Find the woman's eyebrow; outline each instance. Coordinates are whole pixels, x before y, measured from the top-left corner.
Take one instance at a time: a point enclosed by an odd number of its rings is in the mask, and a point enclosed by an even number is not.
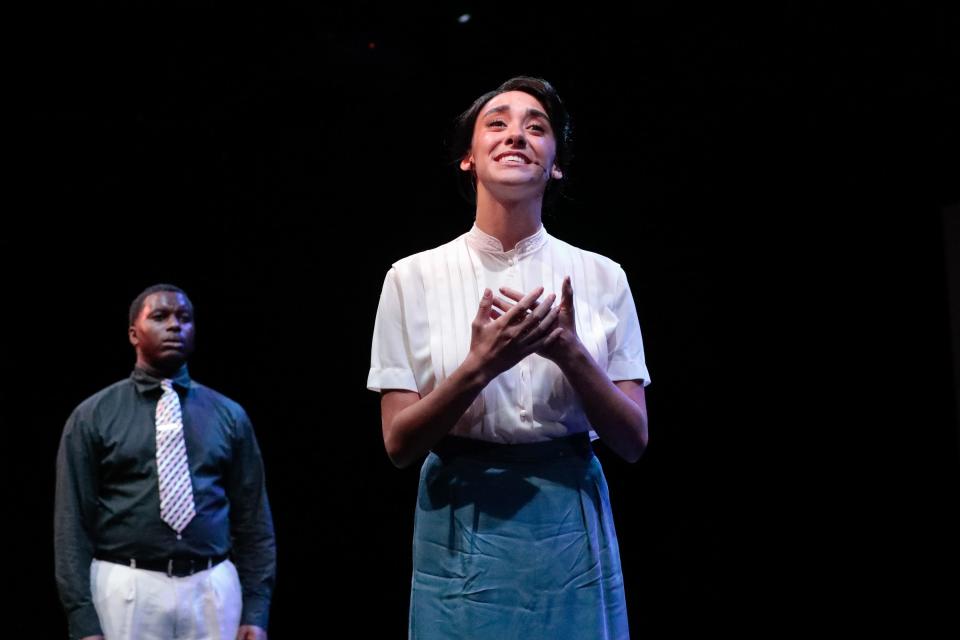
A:
[[[549,118],[547,114],[538,109],[532,107],[527,109],[527,117],[533,116],[534,117],[541,117],[549,122]],[[501,105],[491,109],[482,116],[484,118],[493,114],[499,114],[510,110],[509,105]]]
[[[503,113],[501,112],[509,111],[509,105],[501,105],[491,109],[483,115],[484,118],[493,114]]]

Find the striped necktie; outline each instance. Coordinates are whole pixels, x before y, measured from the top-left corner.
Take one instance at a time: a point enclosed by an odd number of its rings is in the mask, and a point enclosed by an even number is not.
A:
[[[180,401],[170,379],[164,379],[161,383],[163,394],[158,402],[156,412],[156,433],[157,467],[159,482],[160,508],[161,519],[165,522],[176,532],[179,540],[183,530],[195,515],[195,510],[191,480],[184,436]]]

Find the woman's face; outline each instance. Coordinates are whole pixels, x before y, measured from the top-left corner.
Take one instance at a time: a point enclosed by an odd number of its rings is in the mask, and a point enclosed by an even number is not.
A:
[[[475,125],[470,152],[461,162],[460,166],[463,171],[473,171],[476,177],[478,190],[485,189],[495,194],[513,199],[542,194],[550,177],[561,179],[562,173],[555,164],[556,139],[543,105],[532,95],[519,91],[510,91],[495,96],[480,109]]]

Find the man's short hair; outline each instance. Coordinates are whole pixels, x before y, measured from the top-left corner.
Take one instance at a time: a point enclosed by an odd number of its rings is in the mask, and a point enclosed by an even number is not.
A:
[[[192,302],[184,290],[172,284],[160,283],[149,286],[143,290],[133,301],[129,310],[129,325],[132,326],[142,310],[145,301],[148,296],[157,292],[174,292],[182,294],[186,298],[192,310],[193,307]]]

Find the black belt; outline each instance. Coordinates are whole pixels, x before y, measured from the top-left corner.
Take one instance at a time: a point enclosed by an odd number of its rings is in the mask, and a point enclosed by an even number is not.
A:
[[[588,459],[594,454],[588,433],[584,432],[573,435],[542,442],[514,444],[497,443],[450,435],[446,435],[431,450],[443,460],[459,457],[467,457],[497,461],[513,461],[518,462],[544,460],[573,456]]]
[[[174,557],[156,560],[147,560],[131,558],[121,558],[112,556],[96,555],[98,560],[129,566],[133,568],[163,572],[172,577],[185,577],[212,568],[227,559],[228,555],[205,557],[198,556],[188,557]]]

